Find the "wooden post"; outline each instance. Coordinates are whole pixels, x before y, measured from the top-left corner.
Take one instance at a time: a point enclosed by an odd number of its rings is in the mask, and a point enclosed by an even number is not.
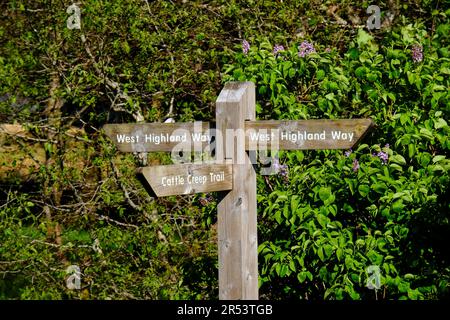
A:
[[[245,150],[245,120],[255,120],[255,85],[251,82],[232,82],[225,85],[216,102],[216,125],[217,135],[221,135],[222,139],[216,138],[216,148],[220,151],[215,154],[223,154],[226,162],[231,162],[233,166],[233,190],[223,194],[223,198],[218,205],[218,240],[219,262],[219,300],[243,300],[258,299],[257,231],[256,198],[256,175]],[[229,137],[231,132],[234,138]]]

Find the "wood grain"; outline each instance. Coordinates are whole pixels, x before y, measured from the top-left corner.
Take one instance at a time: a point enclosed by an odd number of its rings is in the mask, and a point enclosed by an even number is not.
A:
[[[280,150],[324,149],[350,149],[360,141],[368,130],[373,124],[372,119],[349,119],[329,120],[322,119],[318,120],[268,120],[250,121],[246,122],[246,150],[261,150],[274,148]],[[257,134],[269,134],[269,141],[256,140]]]
[[[201,150],[211,141],[198,142],[194,141],[192,134],[199,135],[209,134],[209,122],[196,122],[170,123],[150,123],[128,124],[107,124],[103,126],[105,133],[113,142],[121,152],[141,152],[164,151],[170,151],[185,146],[190,149]],[[119,142],[120,138],[127,138],[131,139],[134,138],[135,143],[127,142]],[[183,137],[187,137],[185,141],[180,141]],[[172,137],[174,141],[170,141],[170,137]]]

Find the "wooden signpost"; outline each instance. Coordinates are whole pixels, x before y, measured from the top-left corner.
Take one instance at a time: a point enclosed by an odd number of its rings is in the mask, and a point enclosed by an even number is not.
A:
[[[218,207],[219,299],[242,300],[258,299],[257,226],[256,175],[251,160],[255,160],[254,153],[250,158],[246,151],[252,153],[259,150],[350,149],[359,142],[373,123],[371,119],[317,120],[271,120],[259,121],[255,120],[255,88],[253,82],[232,82],[226,84],[216,102],[216,124],[205,122],[180,123],[110,124],[104,126],[105,133],[113,141],[120,151],[131,152],[170,151],[173,159],[179,162],[187,161],[186,154],[193,152],[198,154],[214,152],[214,158],[205,160],[200,157],[199,162],[139,168],[139,172],[143,174],[157,196],[182,195],[202,192],[223,191]]]

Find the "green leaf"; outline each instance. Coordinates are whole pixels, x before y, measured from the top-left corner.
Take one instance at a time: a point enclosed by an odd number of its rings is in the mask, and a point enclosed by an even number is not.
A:
[[[358,67],[355,71],[355,75],[359,78],[363,78],[365,75],[367,71],[366,72],[367,68],[362,66],[360,67]]]
[[[377,74],[373,73],[369,73],[368,75],[367,73],[367,80],[370,80],[368,81],[373,82],[377,80],[378,78]]]
[[[325,76],[325,71],[321,69],[317,71],[316,74],[317,80],[322,80]]]
[[[422,166],[425,167],[430,163],[431,159],[431,154],[427,153],[422,153],[420,156],[419,161]]]
[[[281,271],[281,267],[282,267],[280,263],[276,263],[274,264],[275,266],[275,270],[278,276],[279,274],[280,276]]]
[[[367,255],[372,263],[376,265],[381,265],[383,258],[384,257],[373,250],[370,250]]]
[[[298,206],[299,202],[299,196],[297,195],[293,195],[291,199],[291,206],[290,210],[293,212],[295,212]]]
[[[343,249],[339,248],[336,250],[336,255],[338,259],[338,261],[341,261],[343,256]]]
[[[322,247],[319,247],[317,251],[317,253],[321,261],[324,261],[325,259],[323,249]]]
[[[397,213],[401,213],[402,212],[404,207],[405,207],[402,201],[403,200],[399,200],[395,202],[392,205],[392,210]]]
[[[409,273],[407,274],[405,274],[404,277],[406,279],[414,279],[414,275]]]
[[[327,244],[325,244],[324,247],[325,254],[328,259],[332,254],[333,252],[333,247],[331,245]]]
[[[434,166],[430,166],[431,170],[434,172],[436,171],[440,171],[445,172],[446,170],[440,165],[432,165]]]
[[[402,113],[400,117],[400,123],[403,125],[408,122],[410,121],[410,117],[408,113]]]
[[[353,60],[354,60],[358,59],[359,55],[359,52],[357,48],[352,48],[348,50],[349,57]]]
[[[292,259],[289,263],[289,267],[291,271],[292,270],[294,272],[296,271],[296,267],[294,262]]]
[[[384,194],[384,193],[387,189],[387,187],[385,183],[379,182],[371,185],[372,189],[376,191],[377,193]]]
[[[300,283],[302,283],[306,280],[307,274],[308,273],[303,271],[297,274],[297,279],[298,279]]]
[[[414,156],[415,152],[415,145],[413,144],[409,144],[408,147],[408,154],[409,158],[412,158]]]
[[[433,139],[433,135],[431,131],[425,128],[421,128],[420,131],[420,132],[424,137],[429,139],[431,140]]]
[[[416,289],[417,290],[413,290],[409,289],[407,293],[409,298],[413,300],[415,300],[419,299],[420,295],[420,292]]]
[[[410,288],[410,284],[408,282],[402,281],[401,281],[398,286],[399,291],[403,293],[408,292]]]
[[[327,208],[329,208],[329,212],[334,216],[336,216],[338,212],[337,205],[333,204],[335,205],[333,205],[329,207]],[[331,197],[334,198],[334,197],[335,196]],[[328,200],[327,201],[328,203]]]
[[[351,179],[345,178],[345,180],[349,188],[352,195],[356,192],[355,191],[354,189],[356,182],[355,184],[355,180]]]
[[[392,199],[393,200],[398,199],[396,198],[400,198],[406,193],[403,191],[399,192],[397,192],[393,194]]]
[[[360,152],[366,149],[370,149],[369,148],[368,144],[361,144],[361,146],[360,144],[356,150],[356,152]]]
[[[326,267],[324,266],[322,266],[319,271],[319,275],[322,280],[326,280],[328,275],[328,272]]]
[[[343,206],[343,209],[345,212],[352,213],[355,211],[352,206],[345,202]]]
[[[350,255],[346,255],[345,258],[345,265],[348,270],[349,270],[353,269],[354,265],[353,259],[352,259]]]
[[[332,100],[334,99],[334,93],[332,92],[330,93],[329,93],[326,95],[325,96],[326,99],[331,101]]]
[[[263,85],[260,85],[258,89],[259,94],[264,95],[267,91],[267,87]]]
[[[274,215],[275,219],[279,225],[280,223],[281,225],[282,221],[281,210],[276,210],[275,214]]]
[[[450,75],[450,68],[446,67],[442,66],[444,67],[441,67],[440,72],[447,75]]]
[[[289,68],[289,78],[293,78],[294,77],[296,73],[296,69],[295,68],[291,68],[290,70]]]
[[[126,54],[129,54],[131,49],[127,41],[123,41],[122,43],[122,47]]]
[[[317,214],[317,219],[320,225],[324,228],[326,228],[328,222],[328,218],[322,214]]]

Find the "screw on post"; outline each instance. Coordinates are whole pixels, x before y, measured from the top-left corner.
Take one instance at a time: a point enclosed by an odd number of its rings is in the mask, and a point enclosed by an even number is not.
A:
[[[81,11],[79,7],[75,4],[71,4],[67,9],[66,12],[71,15],[68,17],[67,22],[67,28],[71,30],[76,29],[81,29]]]
[[[80,290],[81,288],[81,272],[80,268],[76,265],[70,265],[66,270],[66,274],[70,274],[66,281],[66,285],[68,289],[73,290]]]
[[[379,266],[375,265],[370,265],[366,270],[369,276],[366,283],[367,288],[372,289],[370,290],[375,290],[375,296],[377,300],[377,292],[381,287],[381,274]]]

